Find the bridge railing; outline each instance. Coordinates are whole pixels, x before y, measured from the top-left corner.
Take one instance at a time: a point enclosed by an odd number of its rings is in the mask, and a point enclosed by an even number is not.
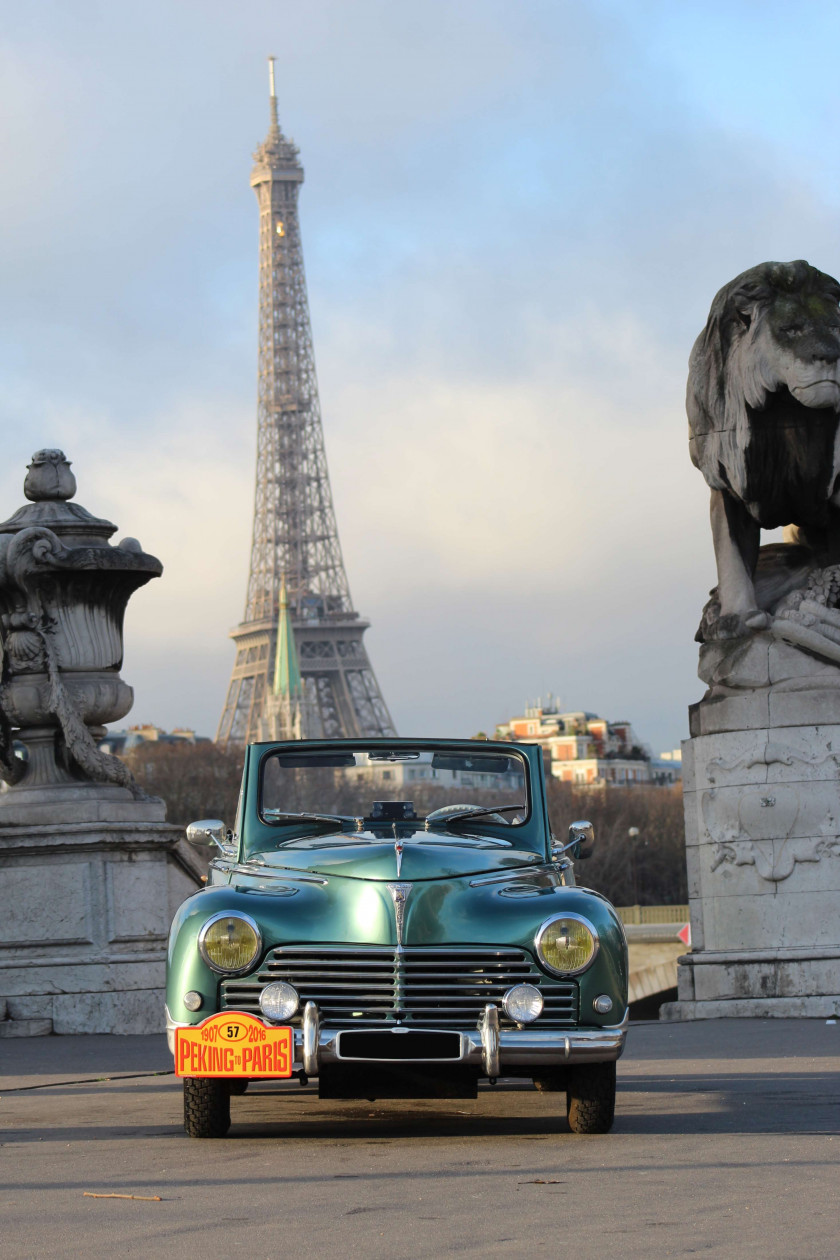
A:
[[[617,912],[625,925],[672,924],[683,924],[689,922],[689,905],[644,906],[637,905],[620,907],[616,907]]]

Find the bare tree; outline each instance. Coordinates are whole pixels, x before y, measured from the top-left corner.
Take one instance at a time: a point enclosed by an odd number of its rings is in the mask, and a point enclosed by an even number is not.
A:
[[[161,743],[150,741],[136,747],[125,755],[124,759],[142,788],[151,795],[161,797],[166,802],[168,820],[180,826],[201,818],[220,818],[231,828],[234,823],[244,760],[244,749],[234,747],[224,748],[208,741],[192,744],[185,741],[174,743]]]
[[[578,880],[604,893],[614,904],[683,904],[688,901],[681,786],[585,789],[561,783],[555,779],[548,784],[549,806],[553,829],[558,838],[565,837],[569,822],[586,817],[595,827],[596,843],[592,858],[577,867]]]

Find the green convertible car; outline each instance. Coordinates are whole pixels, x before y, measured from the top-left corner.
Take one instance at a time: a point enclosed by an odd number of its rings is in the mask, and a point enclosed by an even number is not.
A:
[[[172,926],[169,946],[166,1023],[177,1074],[183,1077],[186,1132],[195,1137],[222,1137],[230,1126],[230,1099],[256,1079],[316,1078],[321,1099],[474,1098],[481,1079],[527,1078],[540,1090],[565,1092],[568,1123],[575,1133],[606,1133],[613,1122],[617,1058],[622,1054],[627,1026],[627,950],[622,924],[610,903],[596,891],[576,886],[573,863],[592,850],[592,826],[573,822],[565,842],[550,834],[542,755],[537,745],[477,741],[393,739],[264,742],[248,746],[237,818],[232,832],[216,819],[193,823],[186,832],[191,843],[217,847],[206,886],[181,904]]]

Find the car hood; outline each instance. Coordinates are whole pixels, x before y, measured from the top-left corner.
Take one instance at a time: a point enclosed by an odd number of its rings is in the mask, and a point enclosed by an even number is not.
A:
[[[251,854],[245,865],[258,868],[262,876],[275,871],[279,877],[290,870],[381,881],[403,880],[410,881],[450,878],[542,863],[546,858],[529,850],[516,848],[514,842],[478,835],[456,835],[422,830],[383,838],[369,832],[312,836],[287,842],[278,848]]]

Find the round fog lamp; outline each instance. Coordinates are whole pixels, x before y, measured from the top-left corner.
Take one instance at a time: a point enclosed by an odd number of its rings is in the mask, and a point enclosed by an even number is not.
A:
[[[607,995],[600,995],[594,999],[593,1005],[596,1012],[603,1015],[609,1013],[613,1007],[613,1000]]]
[[[526,1024],[535,1021],[543,1010],[543,996],[535,986],[528,984],[519,984],[509,989],[504,995],[502,1004],[505,1013],[513,1022]]]
[[[218,972],[231,974],[244,972],[257,960],[261,947],[260,935],[255,922],[245,915],[221,913],[208,920],[199,933],[198,944],[201,954],[210,967]]]
[[[260,1008],[264,1016],[274,1022],[283,1022],[291,1018],[297,1010],[299,1005],[299,995],[293,986],[285,982],[272,982],[263,989],[260,995],[259,1002]]]
[[[182,1001],[186,1009],[192,1012],[198,1011],[201,1008],[203,999],[201,994],[196,991],[189,991],[183,995]]]

